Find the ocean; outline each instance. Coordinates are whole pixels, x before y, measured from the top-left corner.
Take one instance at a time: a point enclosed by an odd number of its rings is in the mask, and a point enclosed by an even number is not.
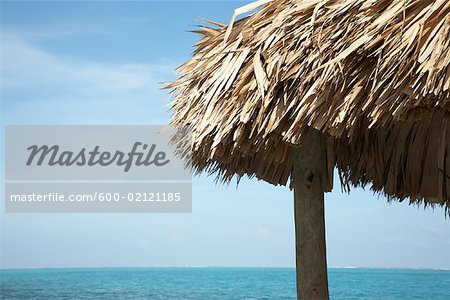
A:
[[[198,268],[186,268],[107,268],[0,270],[1,299],[152,299],[295,299],[295,268],[216,268],[212,267]],[[329,273],[330,299],[450,299],[450,271],[442,270],[378,269],[352,268],[330,268]]]

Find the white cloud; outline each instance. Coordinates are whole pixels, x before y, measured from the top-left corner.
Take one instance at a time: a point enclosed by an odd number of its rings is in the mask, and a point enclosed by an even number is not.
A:
[[[22,36],[6,29],[1,29],[1,51],[0,56],[1,78],[1,90],[5,89],[44,86],[88,91],[93,92],[112,92],[154,88],[159,87],[155,74],[169,75],[174,66],[158,65],[149,65],[136,63],[118,64],[104,64],[74,57],[66,57],[47,52],[32,44]]]
[[[160,82],[172,79],[175,63],[171,65],[154,63],[150,64],[130,61],[126,63],[106,63],[80,57],[66,56],[59,53],[51,53],[33,43],[31,38],[20,34],[16,31],[0,28],[0,91],[2,100],[1,121],[8,123],[28,123],[32,124],[49,123],[97,124],[112,123],[132,124],[151,123],[157,124],[167,122],[168,118],[167,98],[163,96],[166,92],[159,90],[162,86]]]
[[[255,235],[255,237],[266,240],[271,239],[275,236],[275,234],[272,230],[267,227],[262,225],[258,225],[256,228]]]
[[[104,35],[109,35],[114,34],[114,31],[100,23],[90,23],[85,21],[81,22],[80,21],[74,22],[68,20],[62,22],[41,24],[38,26],[27,26],[21,25],[19,28],[18,26],[10,27],[6,25],[2,25],[2,31],[6,31],[20,36],[28,40],[31,39],[40,39],[55,38],[66,37],[81,36]]]

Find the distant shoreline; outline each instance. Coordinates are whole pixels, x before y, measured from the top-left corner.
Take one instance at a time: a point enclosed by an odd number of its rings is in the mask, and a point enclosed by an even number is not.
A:
[[[135,266],[125,267],[112,267],[106,266],[108,267],[43,267],[15,268],[0,268],[0,273],[1,271],[40,270],[87,270],[110,269],[290,269],[295,270],[295,267],[285,267],[263,266],[147,266],[139,267]],[[450,271],[450,268],[423,268],[401,267],[370,267],[348,266],[332,266],[327,269],[359,269],[382,270],[418,270],[441,271]]]

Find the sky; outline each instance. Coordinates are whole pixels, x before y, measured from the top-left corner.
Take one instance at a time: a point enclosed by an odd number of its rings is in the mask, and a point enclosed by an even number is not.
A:
[[[2,141],[0,167],[4,169],[4,124],[167,124],[170,117],[166,92],[161,90],[161,83],[176,78],[175,68],[190,57],[197,36],[189,31],[202,22],[202,18],[228,23],[233,10],[247,3],[239,1],[147,1],[49,2],[1,1],[0,6],[0,114]],[[218,185],[211,176],[202,175],[193,179],[193,213],[181,214],[16,214],[4,212],[4,184],[0,185],[1,204],[0,217],[1,251],[0,268],[198,266],[295,267],[293,197],[288,188],[273,186],[261,181],[244,179],[238,184]],[[384,197],[375,195],[368,189],[354,188],[350,194],[342,193],[336,177],[334,190],[325,196],[327,252],[328,266],[333,267],[429,268],[450,269],[450,220],[446,220],[443,208],[429,209],[396,202],[388,203]]]

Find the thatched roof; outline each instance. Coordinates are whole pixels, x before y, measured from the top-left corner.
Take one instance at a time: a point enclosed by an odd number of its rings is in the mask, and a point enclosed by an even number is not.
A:
[[[265,4],[251,15],[227,25],[211,22],[194,32],[201,35],[192,58],[179,68],[180,78],[168,85],[174,97],[172,125],[192,127],[192,162],[196,170],[215,173],[223,180],[244,175],[254,176],[274,184],[288,184],[292,168],[292,152],[302,143],[302,134],[309,126],[322,131],[327,139],[326,153],[328,173],[325,189],[332,190],[333,170],[337,165],[343,187],[370,185],[374,191],[382,192],[390,199],[408,199],[412,202],[438,203],[450,209],[450,0],[301,0],[297,1],[271,0],[257,2],[251,9],[260,4]]]

